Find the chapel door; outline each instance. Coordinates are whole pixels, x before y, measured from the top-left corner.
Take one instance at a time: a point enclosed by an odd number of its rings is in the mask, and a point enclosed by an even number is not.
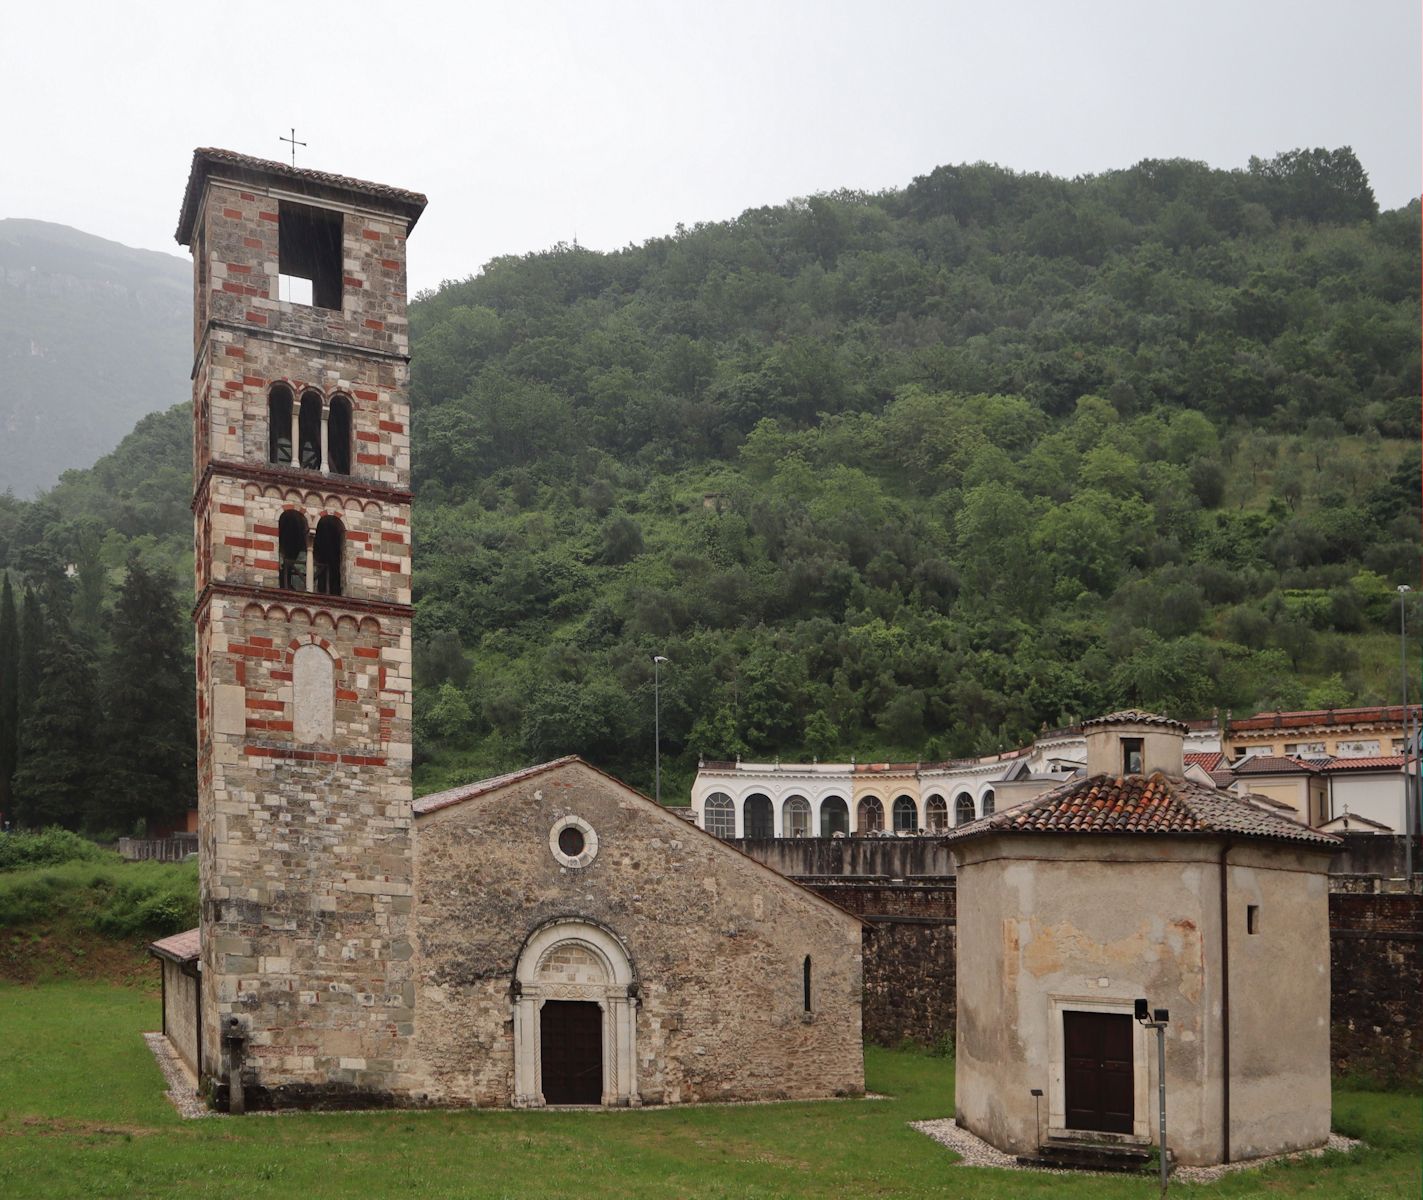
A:
[[[602,1056],[603,1028],[602,1009],[595,1001],[545,1001],[540,1010],[540,1042],[543,1096],[547,1105],[599,1105],[603,1100],[603,1071]]]
[[[1066,1011],[1063,1015],[1064,1026],[1066,1127],[1070,1129],[1129,1134],[1133,1132],[1134,1106],[1132,1017],[1126,1014]]]

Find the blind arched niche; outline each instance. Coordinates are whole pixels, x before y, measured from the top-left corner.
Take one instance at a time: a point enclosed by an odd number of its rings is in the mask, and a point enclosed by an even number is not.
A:
[[[293,737],[300,743],[330,742],[334,735],[334,663],[325,650],[315,645],[308,644],[298,648],[293,657]]]

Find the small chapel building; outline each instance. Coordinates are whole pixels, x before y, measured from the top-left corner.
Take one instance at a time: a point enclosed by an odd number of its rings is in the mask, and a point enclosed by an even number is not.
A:
[[[218,1108],[603,1105],[815,1098],[862,1093],[860,921],[576,758],[414,801],[412,786],[412,622],[406,241],[427,203],[423,194],[211,148],[194,153],[176,237],[194,256],[193,439],[200,928],[150,947],[163,964],[165,1033]]]
[[[1147,1147],[1156,1139],[1157,1109],[1155,1033],[1133,1018],[1137,999],[1166,1012],[1168,1147],[1177,1162],[1192,1165],[1214,1164],[1321,1146],[1330,1133],[1328,864],[1339,841],[1252,801],[1188,779],[1183,768],[1184,723],[1128,710],[1087,722],[1087,772],[1030,802],[950,832],[959,888],[955,1105],[957,1122],[1003,1151],[1030,1157],[1085,1141]]]

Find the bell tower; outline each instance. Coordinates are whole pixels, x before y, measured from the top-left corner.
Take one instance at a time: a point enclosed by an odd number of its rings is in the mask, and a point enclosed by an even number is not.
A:
[[[193,415],[201,931],[201,1074],[221,1107],[389,1103],[405,1089],[413,1030],[412,945],[410,437],[407,395],[406,239],[427,202],[419,193],[212,149],[195,151],[176,238],[193,253],[195,274]]]

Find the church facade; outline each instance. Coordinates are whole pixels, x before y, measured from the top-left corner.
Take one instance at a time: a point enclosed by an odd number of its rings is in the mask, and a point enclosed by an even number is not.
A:
[[[820,1096],[861,1091],[858,922],[585,765],[570,761],[535,770],[532,789],[507,779],[412,803],[410,460],[405,242],[427,202],[419,193],[206,148],[195,153],[177,235],[195,258],[193,385],[201,937],[164,949],[186,1006],[164,1018],[197,1025],[186,1044],[196,1076],[219,1107],[595,1103]],[[482,838],[480,821],[499,811],[501,838]]]

